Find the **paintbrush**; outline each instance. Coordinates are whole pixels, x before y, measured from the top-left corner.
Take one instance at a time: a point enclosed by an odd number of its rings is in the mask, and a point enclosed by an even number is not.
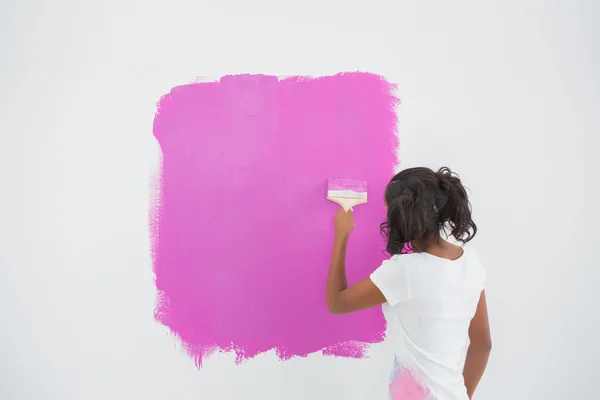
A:
[[[329,178],[328,182],[327,199],[338,204],[346,211],[350,210],[357,205],[367,203],[367,181],[358,179],[340,178]]]

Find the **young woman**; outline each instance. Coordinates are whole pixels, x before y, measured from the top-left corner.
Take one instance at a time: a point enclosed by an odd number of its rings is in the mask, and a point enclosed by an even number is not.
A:
[[[355,224],[352,213],[341,210],[335,215],[335,239],[327,286],[327,304],[331,313],[348,313],[381,305],[388,325],[388,337],[394,348],[394,362],[390,382],[390,400],[470,400],[486,367],[491,348],[491,342],[484,288],[485,272],[473,248],[463,245],[475,236],[477,228],[471,217],[471,209],[467,194],[459,178],[446,167],[435,172],[427,168],[410,168],[402,171],[392,178],[385,191],[385,203],[387,207],[387,218],[380,228],[387,238],[387,251],[391,256],[367,278],[349,287],[346,282],[345,265],[346,248]],[[441,231],[447,232],[464,246],[458,246],[450,243],[442,238]]]

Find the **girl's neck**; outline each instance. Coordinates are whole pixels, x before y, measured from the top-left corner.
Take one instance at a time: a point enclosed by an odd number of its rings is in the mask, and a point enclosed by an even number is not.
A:
[[[432,235],[426,239],[412,242],[413,251],[427,253],[442,258],[451,259],[451,260],[459,258],[462,254],[463,251],[461,247],[453,244],[441,238],[439,234],[435,235]]]
[[[450,243],[443,240],[439,234],[433,234],[422,240],[416,240],[411,242],[413,249],[417,252],[428,252],[431,250],[439,249]]]

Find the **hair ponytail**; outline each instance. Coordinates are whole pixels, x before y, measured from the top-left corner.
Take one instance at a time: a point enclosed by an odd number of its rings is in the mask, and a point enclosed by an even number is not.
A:
[[[439,206],[439,221],[442,228],[457,240],[465,243],[471,240],[477,234],[477,227],[471,216],[471,207],[466,190],[462,184],[460,178],[447,167],[442,167],[436,172],[439,182],[440,188],[445,196],[444,201],[440,202]]]

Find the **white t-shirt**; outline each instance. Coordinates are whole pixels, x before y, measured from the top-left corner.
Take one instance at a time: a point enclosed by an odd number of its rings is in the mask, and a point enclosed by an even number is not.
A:
[[[485,272],[475,252],[469,247],[465,247],[463,255],[454,262],[425,253],[416,253],[392,256],[369,276],[388,301],[382,307],[387,323],[387,336],[394,347],[395,352],[390,380],[390,400],[469,400],[462,375],[468,342],[468,329],[475,312],[485,281]]]

